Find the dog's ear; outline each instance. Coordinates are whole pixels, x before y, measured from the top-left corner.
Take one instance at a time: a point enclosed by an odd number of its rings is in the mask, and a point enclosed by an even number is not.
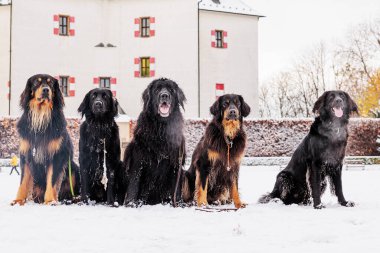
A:
[[[62,109],[64,106],[65,105],[64,100],[62,93],[60,89],[58,80],[56,78],[50,77],[52,79],[53,85],[53,91],[54,89],[53,102],[54,106],[58,108],[56,109]]]
[[[215,116],[219,116],[220,112],[220,102],[222,97],[219,97],[210,108],[210,113]]]
[[[249,105],[246,103],[241,95],[238,96],[241,104],[241,114],[243,117],[247,117],[250,113],[251,109]]]
[[[347,101],[347,104],[350,111],[350,113],[354,113],[359,114],[358,107],[356,103],[350,96],[347,92],[343,92],[346,97]]]
[[[176,92],[177,98],[180,105],[184,110],[184,103],[186,102],[186,98],[183,91],[178,85],[177,83],[173,81]]]
[[[83,117],[90,109],[90,104],[89,106],[90,100],[90,96],[92,92],[90,90],[86,95],[79,107],[78,110],[79,114],[80,113],[82,117],[83,119]]]
[[[150,83],[146,89],[144,91],[142,95],[142,99],[144,104],[143,106],[145,112],[146,111],[148,110],[151,98],[150,89],[151,91],[152,85],[154,83]]]
[[[113,117],[117,116],[118,114],[118,102],[116,98],[112,98],[111,96],[112,102],[112,113]]]
[[[32,87],[34,79],[34,75],[33,77],[30,77],[27,81],[26,86],[24,90],[21,95],[20,101],[20,105],[23,110],[25,110],[27,109],[29,105],[29,101],[31,100],[32,96]]]
[[[314,113],[318,112],[319,113],[321,109],[324,105],[325,104],[325,100],[328,94],[328,91],[327,91],[323,93],[318,99],[315,103],[312,111]]]

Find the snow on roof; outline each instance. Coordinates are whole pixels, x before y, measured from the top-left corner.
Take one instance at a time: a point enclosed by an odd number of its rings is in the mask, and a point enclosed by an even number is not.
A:
[[[214,11],[231,13],[240,14],[250,15],[255,16],[264,17],[264,16],[254,9],[240,0],[202,0],[200,1],[199,2],[199,9],[203,10]]]

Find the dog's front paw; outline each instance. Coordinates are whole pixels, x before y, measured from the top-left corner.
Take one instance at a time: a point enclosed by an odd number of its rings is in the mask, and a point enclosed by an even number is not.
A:
[[[133,201],[125,203],[124,204],[125,207],[133,208],[137,208],[142,206],[143,204],[143,202],[141,201]]]
[[[347,201],[339,203],[343,206],[348,207],[354,207],[355,206],[355,202],[351,201]]]
[[[25,199],[21,200],[19,199],[15,199],[17,200],[14,200],[10,203],[12,207],[13,206],[17,204],[20,204],[18,205],[23,206],[26,202],[26,200]]]
[[[321,209],[325,208],[325,205],[321,203],[319,204],[314,206],[314,209]]]
[[[56,206],[58,205],[58,201],[54,200],[50,201],[45,201],[44,203],[45,205]]]
[[[235,203],[235,206],[237,209],[244,208],[248,205],[247,204],[243,202],[237,202],[239,203]]]

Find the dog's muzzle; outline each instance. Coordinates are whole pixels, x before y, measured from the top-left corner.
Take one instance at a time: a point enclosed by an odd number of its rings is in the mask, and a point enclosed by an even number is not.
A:
[[[237,120],[239,116],[238,110],[235,108],[230,108],[228,111],[227,116],[227,120]]]
[[[158,113],[159,113],[161,117],[167,117],[170,115],[171,99],[171,94],[166,90],[165,90],[159,93],[159,101]]]
[[[104,105],[103,101],[99,100],[95,100],[93,103],[93,107],[92,105],[93,109],[92,107],[94,113],[103,113],[104,111]]]

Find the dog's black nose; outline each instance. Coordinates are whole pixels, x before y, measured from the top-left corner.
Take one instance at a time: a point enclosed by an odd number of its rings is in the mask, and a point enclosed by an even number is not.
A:
[[[43,95],[44,94],[48,94],[49,92],[49,88],[47,87],[43,87],[42,90]]]
[[[235,116],[235,118],[237,114],[237,110],[235,109],[230,109],[229,113],[231,117],[232,116]]]
[[[338,103],[342,103],[344,101],[340,98],[336,98],[336,100],[334,100]]]
[[[168,100],[170,97],[171,96],[167,93],[162,93],[161,95],[161,99],[164,100]]]
[[[102,101],[95,101],[94,105],[97,107],[102,107],[103,103]]]

